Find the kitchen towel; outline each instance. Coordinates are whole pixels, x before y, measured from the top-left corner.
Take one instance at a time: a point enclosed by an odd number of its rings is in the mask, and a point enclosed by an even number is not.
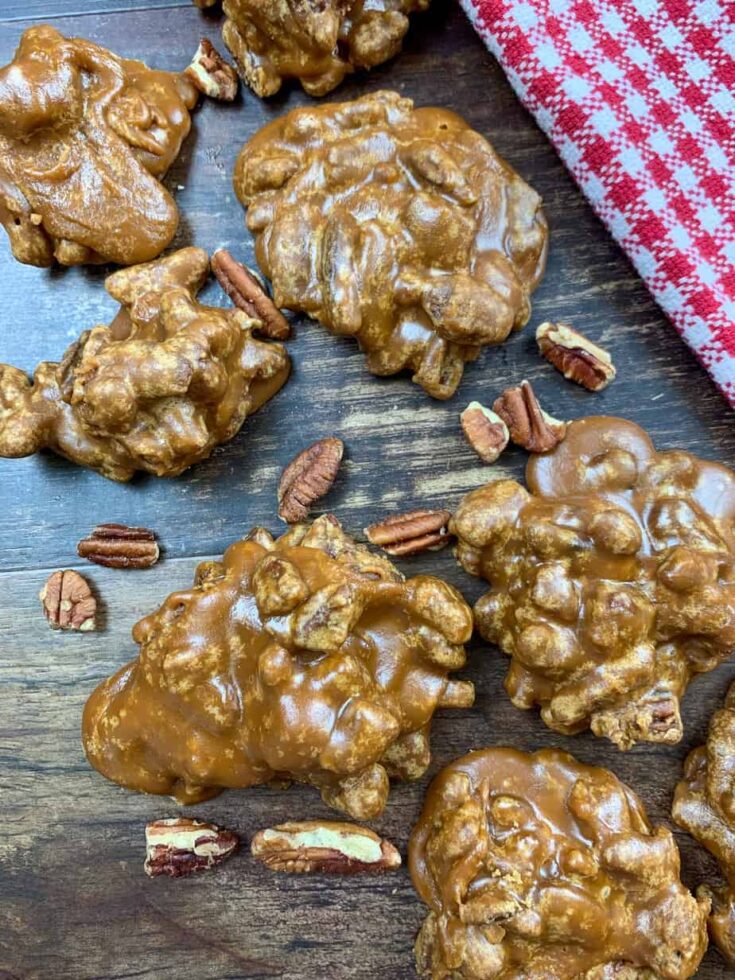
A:
[[[597,213],[630,258],[660,306],[708,370],[731,405],[735,408],[735,0],[460,0],[472,22],[505,71],[517,94],[544,130]]]

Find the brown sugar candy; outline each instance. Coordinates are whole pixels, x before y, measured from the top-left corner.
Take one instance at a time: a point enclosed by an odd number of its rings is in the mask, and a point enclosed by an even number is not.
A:
[[[39,363],[32,381],[20,369],[0,364],[0,456],[18,458],[48,448],[115,481],[127,481],[140,469],[159,476],[175,476],[212,453],[215,447],[233,438],[245,420],[280,389],[288,377],[290,361],[282,345],[255,339],[261,324],[237,310],[205,306],[195,299],[210,273],[207,253],[197,248],[186,248],[153,262],[118,271],[104,281],[108,293],[121,304],[119,312],[109,326],[98,326],[82,334],[60,361]]]
[[[48,24],[26,29],[12,62],[0,70],[0,221],[6,229],[14,257],[24,263],[41,266],[112,262],[127,265],[152,260],[168,246],[179,224],[175,201],[160,181],[176,158],[190,128],[190,112],[198,98],[198,91],[184,74],[152,70],[139,61],[125,59],[86,39],[65,37]]]
[[[395,56],[409,27],[409,14],[428,9],[429,0],[372,0],[368,5],[362,0],[320,0],[316,3],[299,0],[224,0],[223,8],[226,18],[223,30],[223,39],[236,60],[242,77],[258,96],[267,97],[278,92],[284,80],[296,77],[311,96],[321,96],[335,88],[347,74],[357,69],[371,68]],[[218,0],[194,0],[195,5],[205,9],[214,6]]]
[[[713,910],[709,923],[712,938],[730,965],[735,967],[735,799],[733,777],[733,765],[735,761],[735,683],[727,693],[724,706],[712,715],[706,744],[693,750],[685,760],[683,777],[675,789],[672,815],[677,824],[686,830],[715,857],[726,880],[725,887],[700,886],[698,893],[704,899],[712,899]]]
[[[105,776],[131,789],[173,795],[182,804],[205,800],[226,787],[247,787],[278,780],[294,780],[318,787],[326,803],[361,821],[378,816],[387,801],[390,779],[417,779],[430,762],[429,732],[435,709],[472,704],[473,685],[450,676],[465,663],[464,647],[472,632],[471,611],[457,591],[437,578],[419,576],[405,580],[389,562],[348,538],[334,518],[325,515],[310,525],[298,525],[276,540],[261,528],[229,548],[221,562],[206,562],[199,568],[194,588],[171,595],[158,610],[135,625],[133,635],[141,655],[99,686],[85,705],[82,737],[89,762]]]
[[[275,306],[305,313],[335,335],[355,338],[366,356],[368,370],[380,377],[410,370],[414,381],[435,398],[449,398],[457,388],[467,362],[475,361],[484,346],[500,343],[529,320],[531,294],[543,274],[547,247],[547,228],[539,196],[459,116],[440,108],[419,108],[394,92],[382,91],[351,102],[298,108],[266,125],[242,149],[235,168],[234,188],[247,213],[247,225],[255,236],[258,265],[272,283]]]
[[[593,417],[570,422],[565,440],[548,453],[531,457],[526,472],[528,490],[513,480],[498,480],[467,494],[458,507],[448,529],[458,537],[457,557],[465,570],[488,580],[491,588],[475,605],[475,622],[480,634],[512,658],[504,686],[516,708],[540,707],[542,720],[554,731],[570,735],[588,728],[626,750],[638,742],[678,743],[682,736],[680,700],[694,676],[722,664],[735,647],[735,582],[731,573],[735,556],[735,474],[725,467],[680,450],[657,453],[644,431],[623,419]]]
[[[442,770],[432,783],[409,844],[409,865],[415,889],[430,909],[414,946],[418,973],[433,980],[531,977],[548,980],[593,980],[648,978],[686,979],[694,976],[707,946],[706,923],[709,900],[694,898],[680,881],[680,857],[672,833],[664,827],[652,828],[639,798],[608,770],[580,764],[569,754],[550,748],[528,755],[512,748],[492,748],[468,754]]]

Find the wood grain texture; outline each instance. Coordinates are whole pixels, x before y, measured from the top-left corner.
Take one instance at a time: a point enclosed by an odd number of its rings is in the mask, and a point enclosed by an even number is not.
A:
[[[96,683],[135,653],[129,628],[174,589],[188,585],[199,557],[216,555],[256,523],[277,531],[275,493],[280,469],[298,450],[321,436],[337,434],[347,443],[347,462],[326,503],[353,532],[387,513],[422,506],[454,506],[463,493],[493,476],[521,476],[525,454],[511,449],[493,469],[481,466],[460,435],[458,412],[473,398],[489,403],[504,386],[528,376],[554,415],[621,414],[650,429],[659,447],[681,446],[732,464],[735,439],[732,414],[597,219],[459,11],[438,0],[431,14],[417,18],[402,57],[340,87],[335,97],[347,99],[386,86],[421,102],[459,110],[543,194],[552,231],[550,260],[529,327],[467,368],[459,393],[448,403],[433,402],[405,378],[378,379],[368,375],[353,342],[332,338],[317,326],[300,323],[289,346],[296,370],[287,387],[209,460],[173,482],[146,477],[121,487],[52,456],[0,463],[0,801],[0,978],[222,978],[274,976],[303,980],[413,976],[412,941],[424,913],[405,870],[376,879],[329,880],[270,874],[252,861],[246,849],[215,872],[193,880],[147,880],[142,871],[144,822],[178,812],[171,801],[128,793],[103,780],[86,765],[78,736],[82,705]],[[565,747],[584,761],[608,766],[640,793],[654,822],[667,822],[671,796],[685,753],[699,742],[735,671],[732,663],[697,681],[684,702],[685,742],[672,749],[642,745],[625,755],[588,735],[567,739],[551,734],[534,715],[512,709],[501,687],[507,661],[496,650],[475,642],[466,675],[478,685],[476,708],[437,717],[431,772],[470,749],[495,744]],[[175,245],[224,246],[250,261],[253,247],[229,181],[241,143],[266,120],[309,99],[293,87],[266,104],[247,91],[233,107],[206,103],[196,113],[194,131],[167,181],[181,206],[182,219]],[[204,16],[187,3],[162,6],[151,0],[32,0],[0,6],[0,61],[8,61],[27,19],[47,16],[63,31],[85,36],[159,67],[183,68],[203,34],[218,42],[218,17]],[[106,269],[41,272],[13,262],[4,238],[0,241],[0,294],[3,298],[0,359],[31,371],[39,359],[55,359],[81,330],[110,318],[115,306],[101,287]],[[83,567],[101,599],[104,629],[99,634],[66,636],[48,631],[36,596],[51,568],[80,566],[75,543],[103,520],[155,527],[165,552],[159,566],[139,573]],[[542,319],[567,319],[612,350],[619,379],[602,394],[592,395],[567,383],[537,356],[532,332]],[[312,789],[230,791],[192,812],[238,830],[248,842],[255,830],[281,820],[331,815]],[[377,829],[404,849],[428,779],[395,789]],[[445,577],[474,600],[482,584],[465,576],[447,550],[402,563],[406,573],[428,572]],[[688,836],[678,831],[685,880],[692,886],[714,874],[714,862]],[[709,953],[698,976],[718,980],[728,973],[716,952]],[[215,286],[205,295],[225,305]]]

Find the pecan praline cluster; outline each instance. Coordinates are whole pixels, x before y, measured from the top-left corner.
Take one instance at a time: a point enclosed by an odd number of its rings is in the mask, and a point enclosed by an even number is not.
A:
[[[195,463],[209,456],[215,447],[236,435],[246,418],[278,391],[288,377],[290,362],[284,346],[255,339],[260,324],[239,310],[204,306],[195,299],[209,273],[209,258],[202,249],[190,247],[155,261],[121,270],[106,278],[106,291],[122,305],[112,324],[87,330],[67,351],[60,363],[43,362],[37,366],[32,382],[20,369],[0,364],[0,457],[24,457],[46,448],[117,481],[128,481],[139,469],[160,476],[176,476]]]
[[[258,96],[273,96],[287,79],[298,79],[306,92],[313,96],[321,96],[335,88],[347,74],[357,69],[371,68],[392,58],[399,52],[408,27],[410,14],[428,9],[430,0],[322,0],[306,2],[302,0],[223,0],[223,10],[227,18],[223,27],[223,39],[236,60],[240,73]],[[193,0],[197,6],[214,6],[217,0]]]
[[[664,826],[653,829],[637,796],[608,770],[584,765],[562,751],[548,748],[529,755],[510,748],[492,748],[467,755],[444,769],[432,783],[409,845],[409,864],[414,885],[429,909],[415,946],[418,972],[432,980],[527,977],[561,980],[595,980],[649,978],[684,980],[694,975],[707,946],[706,925],[709,900],[694,898],[680,881],[680,856],[672,834]]]
[[[178,208],[161,180],[174,161],[190,128],[190,112],[198,98],[198,91],[184,74],[153,70],[140,61],[123,59],[89,40],[65,37],[48,24],[26,29],[12,62],[0,70],[0,220],[8,235],[14,256],[21,262],[37,266],[111,262],[127,265],[152,260],[170,243],[178,224]]]
[[[709,921],[712,938],[730,965],[735,967],[735,683],[728,691],[723,707],[712,715],[706,744],[694,749],[685,760],[683,777],[676,788],[672,812],[674,820],[689,833],[716,858],[726,880],[725,887],[700,886],[699,892],[705,897],[712,899],[713,911]]]
[[[83,738],[88,760],[105,776],[131,789],[173,795],[181,802],[193,803],[216,795],[223,787],[245,787],[288,778],[317,786],[326,802],[356,819],[371,819],[381,812],[388,798],[389,778],[418,779],[430,761],[429,732],[432,716],[438,707],[468,707],[475,697],[471,683],[449,677],[465,663],[464,645],[472,631],[471,610],[453,587],[427,575],[405,580],[390,562],[352,541],[333,517],[323,516],[310,525],[298,525],[276,540],[261,528],[228,549],[222,561],[200,565],[193,588],[170,596],[158,610],[135,625],[132,638],[141,646],[138,658],[100,685],[90,698],[84,711]]]
[[[521,709],[540,705],[543,721],[556,732],[574,734],[588,728],[626,750],[639,741],[675,743],[683,737],[679,701],[693,677],[722,663],[735,647],[735,474],[724,466],[678,450],[657,453],[647,435],[630,421],[592,416],[569,424],[565,440],[549,453],[531,458],[526,471],[528,490],[515,481],[500,479],[466,495],[449,526],[458,539],[457,558],[468,572],[485,578],[492,587],[475,605],[475,620],[481,635],[512,657],[505,685],[513,703]]]
[[[412,101],[383,90],[352,102],[295,109],[264,127],[243,147],[235,167],[234,189],[247,210],[247,226],[255,234],[257,262],[272,282],[276,305],[307,314],[334,334],[355,338],[366,355],[368,369],[376,375],[393,375],[407,368],[416,382],[435,398],[450,398],[461,380],[465,363],[476,359],[483,347],[500,342],[528,321],[531,294],[544,272],[548,232],[539,196],[498,156],[488,142],[454,113],[438,108],[414,108]]]

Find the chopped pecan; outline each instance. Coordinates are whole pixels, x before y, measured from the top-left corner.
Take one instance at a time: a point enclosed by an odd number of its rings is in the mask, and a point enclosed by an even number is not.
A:
[[[344,446],[341,440],[335,437],[327,437],[316,442],[297,455],[284,469],[278,486],[279,517],[288,523],[297,523],[306,519],[312,504],[327,493],[335,481],[343,455]]]
[[[290,336],[290,327],[289,322],[267,294],[263,282],[257,274],[239,262],[225,249],[219,249],[211,256],[211,268],[222,288],[233,304],[254,319],[261,321],[260,332],[271,339],[284,340]]]
[[[365,528],[364,533],[370,543],[379,546],[389,554],[400,557],[413,555],[428,550],[439,550],[449,543],[450,537],[447,530],[447,526],[452,514],[445,510],[432,510],[422,509],[399,515],[392,515],[381,521]]]
[[[536,338],[541,354],[568,379],[592,391],[600,391],[616,377],[616,370],[607,351],[593,343],[580,333],[567,324],[544,322],[537,329]]]
[[[328,821],[304,821],[287,823],[258,832],[253,839],[251,846],[252,855],[272,870],[296,873],[321,872],[337,874],[350,874],[366,872],[379,872],[396,868],[401,864],[400,854],[393,845],[366,828],[347,823]]]
[[[170,818],[153,821],[145,826],[146,856],[144,869],[149,877],[164,875],[179,877],[206,870],[221,863],[233,853],[239,842],[237,834],[212,824],[185,818]]]
[[[238,77],[234,68],[227,63],[207,38],[202,38],[198,48],[190,65],[186,68],[184,73],[198,90],[208,97],[224,101],[233,101],[237,95],[238,85]]]
[[[550,416],[542,410],[535,394],[529,382],[525,379],[520,386],[508,388],[494,402],[493,409],[508,426],[511,440],[531,452],[542,453],[550,450],[565,438],[567,424]]]
[[[110,523],[98,525],[89,537],[80,541],[77,547],[78,556],[100,565],[115,568],[147,568],[155,564],[159,557],[159,548],[152,531],[141,527],[129,527],[120,524]]]
[[[39,594],[45,615],[52,629],[92,631],[96,628],[95,616],[96,610],[96,601],[86,580],[75,570],[59,570],[52,573]]]
[[[483,406],[478,401],[472,401],[460,415],[461,426],[467,440],[484,463],[494,463],[507,446],[510,437],[507,425],[495,412]]]

